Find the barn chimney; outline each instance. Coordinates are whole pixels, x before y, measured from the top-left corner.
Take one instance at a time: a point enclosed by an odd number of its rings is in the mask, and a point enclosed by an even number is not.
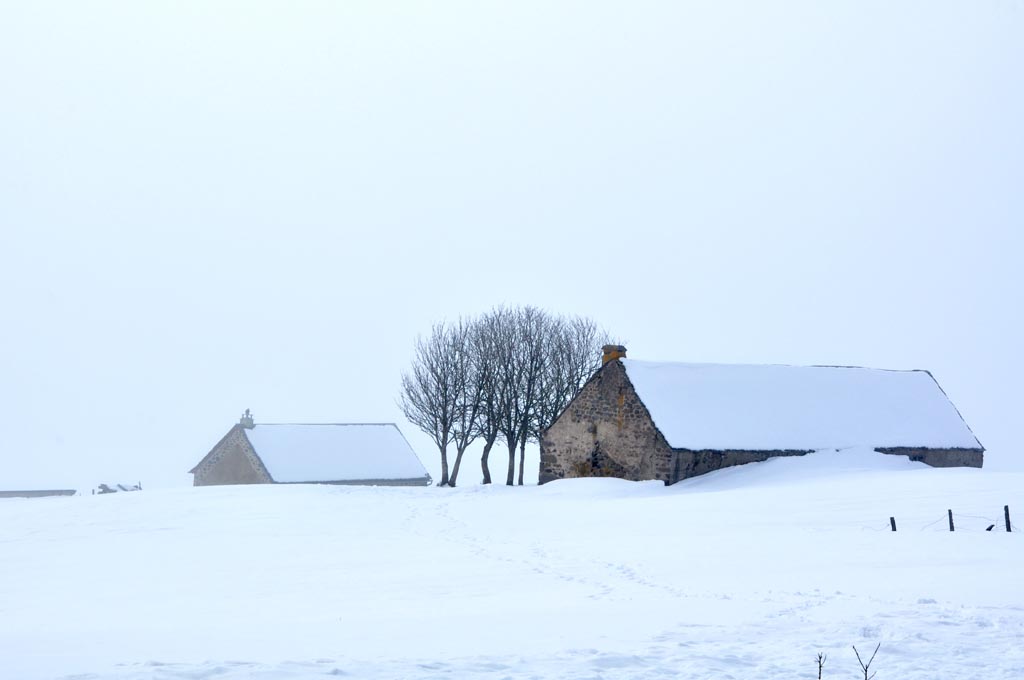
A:
[[[254,420],[252,415],[250,409],[246,409],[240,419],[239,423],[242,427],[246,429],[250,429],[254,428]]]
[[[609,344],[603,346],[602,366],[610,362],[610,361],[626,357],[626,347],[622,345],[615,345]]]

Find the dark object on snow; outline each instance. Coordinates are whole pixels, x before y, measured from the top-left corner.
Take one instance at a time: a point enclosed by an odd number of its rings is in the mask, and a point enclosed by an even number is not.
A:
[[[135,485],[130,485],[116,484],[112,487],[105,484],[100,484],[97,489],[92,493],[97,494],[104,494],[122,492],[138,491],[142,489],[141,482]]]

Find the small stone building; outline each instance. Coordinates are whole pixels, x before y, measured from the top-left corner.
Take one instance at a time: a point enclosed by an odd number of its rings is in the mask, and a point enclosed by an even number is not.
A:
[[[311,483],[349,485],[423,486],[431,484],[430,476],[395,424],[255,424],[249,410],[191,471],[196,486],[242,484],[291,483]]]
[[[900,371],[828,366],[730,365],[644,362],[626,359],[624,346],[606,346],[603,365],[541,437],[540,483],[568,477],[610,476],[633,480],[662,480],[667,484],[729,466],[828,449],[865,447],[889,454],[903,455],[936,467],[982,467],[984,449],[928,371]]]

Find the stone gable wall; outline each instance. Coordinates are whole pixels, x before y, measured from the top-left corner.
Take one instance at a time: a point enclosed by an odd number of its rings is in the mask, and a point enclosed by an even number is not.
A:
[[[272,483],[273,481],[263,468],[244,433],[243,428],[236,426],[215,448],[211,453],[194,471],[193,486]]]
[[[577,396],[542,436],[539,483],[570,477],[611,476],[638,481],[656,479],[668,482],[672,471],[672,452],[630,383],[620,362],[613,360],[600,369],[588,382]]]

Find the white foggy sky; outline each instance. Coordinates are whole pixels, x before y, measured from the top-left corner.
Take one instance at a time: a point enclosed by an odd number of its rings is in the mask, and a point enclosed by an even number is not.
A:
[[[264,422],[396,421],[435,476],[436,454],[396,408],[400,372],[408,365],[413,339],[433,322],[506,303],[591,316],[627,343],[632,359],[851,365],[931,369],[988,450],[986,466],[1020,469],[1021,226],[1024,221],[1024,3],[1006,0],[970,2],[442,3],[0,2],[0,487],[94,486],[102,481],[141,481],[153,487],[189,483],[187,473],[248,406]],[[464,482],[478,481],[477,462],[468,460]],[[491,464],[499,480],[504,462],[498,451]]]

